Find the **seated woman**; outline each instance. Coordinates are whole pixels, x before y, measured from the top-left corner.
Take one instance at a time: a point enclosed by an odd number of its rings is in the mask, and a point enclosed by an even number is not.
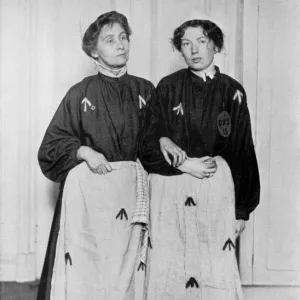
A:
[[[151,103],[147,113],[146,126],[141,145],[142,164],[149,173],[151,202],[150,216],[151,222],[152,248],[149,252],[147,271],[146,291],[148,300],[186,299],[225,300],[241,299],[241,288],[235,254],[235,240],[244,227],[246,220],[259,203],[260,185],[258,167],[251,132],[250,118],[244,89],[237,81],[227,75],[221,73],[218,67],[214,65],[214,55],[223,49],[223,33],[216,24],[208,20],[196,20],[187,21],[175,29],[172,41],[175,48],[183,55],[188,67],[163,78],[157,86],[157,98]]]
[[[125,15],[112,11],[99,16],[89,27],[85,33],[82,42],[83,51],[94,60],[98,68],[98,74],[84,79],[70,88],[57,110],[46,132],[38,153],[39,164],[44,174],[50,179],[61,184],[61,189],[54,216],[37,299],[97,299],[108,300],[134,299],[134,274],[138,267],[139,243],[143,229],[141,223],[147,224],[148,218],[146,174],[137,160],[139,138],[145,114],[146,103],[154,93],[154,87],[148,80],[127,74],[126,64],[128,60],[131,30]],[[146,262],[143,258],[140,268]]]

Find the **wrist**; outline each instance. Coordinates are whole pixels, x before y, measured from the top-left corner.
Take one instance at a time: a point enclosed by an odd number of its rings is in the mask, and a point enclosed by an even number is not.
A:
[[[169,139],[167,137],[163,136],[162,135],[159,139],[159,143],[160,142],[165,139]]]
[[[189,171],[188,167],[188,163],[186,159],[183,163],[184,164],[182,164],[178,167],[176,168],[179,170],[184,173],[188,173]]]
[[[80,147],[77,151],[77,158],[79,161],[86,160],[87,155],[88,153],[91,149],[90,147],[86,146],[80,146]]]

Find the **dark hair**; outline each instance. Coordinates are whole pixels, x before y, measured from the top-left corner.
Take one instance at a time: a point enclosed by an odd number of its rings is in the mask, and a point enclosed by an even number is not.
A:
[[[224,35],[221,29],[214,23],[208,20],[200,20],[196,19],[194,20],[190,20],[185,22],[177,28],[174,30],[173,37],[171,40],[174,47],[179,51],[181,50],[181,46],[183,35],[184,37],[185,32],[188,27],[201,27],[203,30],[204,35],[214,42],[216,48],[215,50],[220,53],[224,46]]]
[[[85,53],[89,56],[92,57],[91,53],[92,51],[95,47],[97,43],[98,37],[103,27],[107,25],[113,25],[114,23],[118,23],[124,30],[126,34],[128,40],[132,32],[127,19],[124,15],[115,11],[111,11],[101,15],[91,24],[90,25],[86,31],[82,39],[82,48]]]

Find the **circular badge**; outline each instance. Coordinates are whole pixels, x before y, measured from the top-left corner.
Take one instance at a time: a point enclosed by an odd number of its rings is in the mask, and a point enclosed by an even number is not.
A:
[[[231,120],[230,116],[227,111],[223,111],[218,115],[217,120],[217,124],[219,132],[223,137],[227,137],[230,135],[231,131]]]

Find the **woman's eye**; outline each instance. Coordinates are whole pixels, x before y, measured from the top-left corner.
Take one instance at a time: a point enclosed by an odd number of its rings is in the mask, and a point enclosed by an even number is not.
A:
[[[108,43],[113,43],[113,39],[109,39],[105,41]]]
[[[186,42],[182,43],[182,47],[183,45],[185,47],[190,45],[190,43],[189,42]]]
[[[127,36],[125,35],[121,37],[121,40],[127,40]]]

